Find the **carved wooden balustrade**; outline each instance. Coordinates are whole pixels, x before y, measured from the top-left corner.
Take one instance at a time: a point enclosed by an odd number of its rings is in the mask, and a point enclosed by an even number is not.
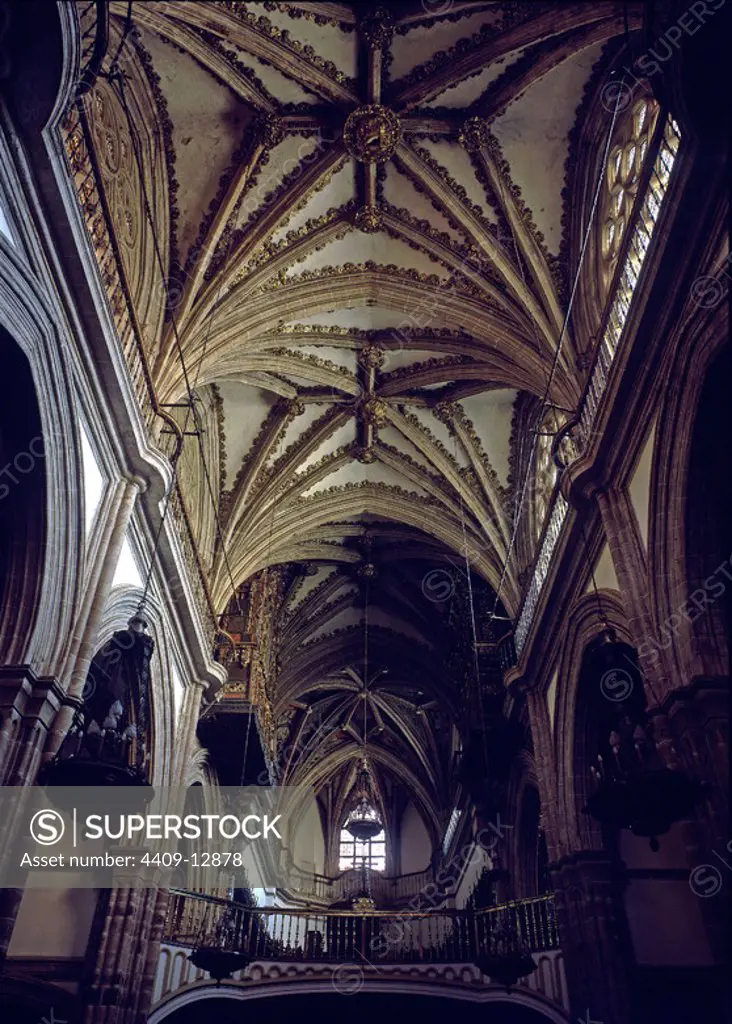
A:
[[[559,949],[559,939],[553,894],[502,904],[482,910],[359,911],[300,910],[250,907],[230,900],[174,889],[170,895],[163,939],[166,944],[193,948],[211,934],[225,937],[226,951],[245,953],[253,961],[344,962],[362,959],[372,963],[473,963],[481,949],[487,947],[492,931],[505,924],[535,953]]]

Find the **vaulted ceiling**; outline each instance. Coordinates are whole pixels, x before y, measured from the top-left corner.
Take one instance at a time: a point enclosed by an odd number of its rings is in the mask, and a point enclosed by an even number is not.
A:
[[[431,569],[467,552],[474,572],[514,616],[521,600],[517,564],[509,557],[515,508],[516,404],[521,392],[573,409],[580,393],[576,340],[568,330],[555,362],[570,286],[568,233],[575,123],[609,41],[639,23],[640,6],[616,2],[392,4],[197,2],[155,0],[132,4],[133,35],[125,45],[142,66],[160,121],[146,133],[166,150],[169,212],[159,221],[166,265],[166,314],[147,338],[154,382],[161,402],[179,403],[193,383],[208,462],[208,482],[196,449],[186,450],[182,469],[216,606],[223,610],[233,587],[268,565],[303,563],[311,567],[319,587],[288,608],[279,685],[282,721],[316,700],[344,726],[323,755],[333,772],[354,768],[364,705],[367,732],[392,773],[406,765],[425,805],[443,798],[443,739],[420,705],[441,685],[438,652],[445,617],[422,585]],[[363,682],[364,597],[357,572],[379,561],[372,619],[380,678]],[[111,50],[120,41],[130,5],[114,0]],[[212,479],[221,536],[207,502]],[[442,711],[449,714],[451,694],[442,692]]]

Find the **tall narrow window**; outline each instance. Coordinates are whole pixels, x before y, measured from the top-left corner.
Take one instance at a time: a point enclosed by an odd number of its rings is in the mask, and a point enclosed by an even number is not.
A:
[[[641,171],[656,123],[659,108],[657,103],[650,96],[639,99],[620,126],[608,159],[606,171],[606,190],[604,199],[601,238],[602,259],[604,267],[605,286],[609,286],[616,267],[621,244],[636,200]]]

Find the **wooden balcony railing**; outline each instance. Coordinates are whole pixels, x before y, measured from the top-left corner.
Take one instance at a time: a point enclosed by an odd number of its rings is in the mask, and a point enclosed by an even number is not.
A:
[[[531,952],[541,952],[560,948],[553,894],[503,904],[480,911],[448,910],[428,912],[293,910],[249,907],[232,901],[180,890],[171,890],[163,938],[165,943],[191,948],[206,942],[206,936],[217,935],[218,944],[227,951],[245,953],[253,960],[339,962],[356,960],[374,963],[474,963],[478,952],[487,946],[492,930],[503,924],[509,925],[528,946]]]

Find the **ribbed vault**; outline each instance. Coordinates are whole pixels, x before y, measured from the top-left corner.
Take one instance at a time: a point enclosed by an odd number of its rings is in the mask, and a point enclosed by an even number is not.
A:
[[[148,192],[164,267],[157,294],[166,316],[146,312],[143,325],[153,384],[162,403],[186,403],[192,386],[206,467],[189,441],[180,472],[214,603],[223,612],[234,589],[267,566],[306,566],[325,576],[322,591],[285,611],[276,711],[291,737],[314,706],[340,723],[323,748],[296,769],[303,781],[329,782],[332,815],[340,814],[364,740],[371,745],[382,798],[397,777],[410,789],[435,836],[447,797],[448,769],[459,713],[455,691],[445,684],[443,655],[455,633],[439,603],[427,599],[420,584],[434,568],[468,560],[476,581],[512,618],[520,604],[519,566],[509,557],[516,505],[516,469],[532,436],[531,400],[545,395],[560,409],[575,409],[582,385],[577,368],[583,345],[563,328],[570,286],[568,217],[575,122],[607,42],[640,23],[640,3],[452,3],[447,11],[421,4],[185,3],[152,0],[132,6],[132,29],[120,51],[135,132],[166,151],[166,176],[144,146]],[[386,669],[373,684],[363,675],[365,596],[353,576],[371,564],[363,548],[364,534],[375,531],[381,558],[375,594],[374,667]],[[95,130],[100,164],[117,136],[130,163],[120,111],[115,131]],[[112,0],[111,53],[120,45],[128,12],[127,0]],[[120,236],[135,220],[134,204],[119,202],[112,210]],[[130,264],[151,267],[148,235],[139,231]],[[353,733],[355,700],[367,706],[366,736]],[[92,128],[105,111],[89,103]],[[167,177],[168,215],[160,213]],[[203,511],[213,497],[218,517]]]

